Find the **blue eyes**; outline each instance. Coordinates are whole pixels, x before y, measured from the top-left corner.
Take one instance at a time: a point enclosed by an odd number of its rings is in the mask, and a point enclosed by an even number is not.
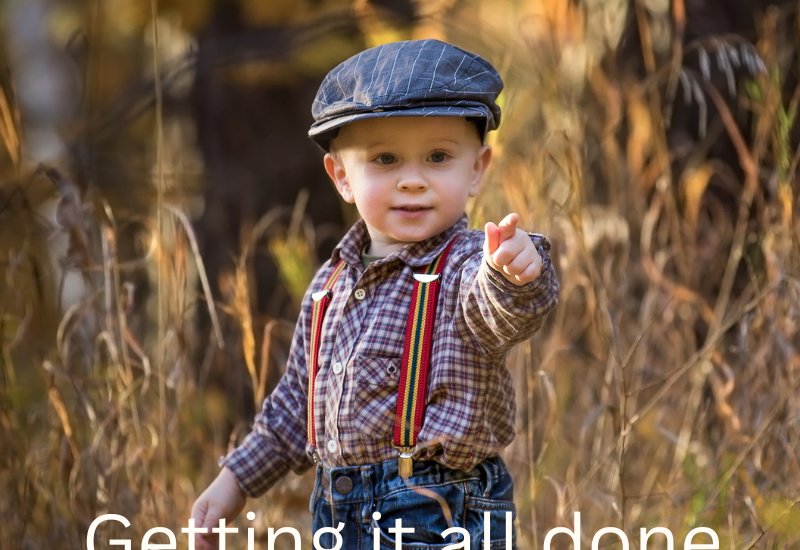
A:
[[[397,158],[395,155],[388,153],[384,153],[375,157],[374,161],[381,165],[390,165],[397,162]],[[426,160],[436,164],[445,162],[451,156],[447,153],[442,151],[436,151],[429,156]]]

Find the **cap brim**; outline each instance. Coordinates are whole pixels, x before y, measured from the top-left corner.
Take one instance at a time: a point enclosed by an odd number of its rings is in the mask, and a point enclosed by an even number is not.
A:
[[[429,106],[414,108],[408,108],[392,110],[383,110],[369,111],[345,115],[314,123],[307,134],[327,152],[329,148],[328,146],[331,139],[335,138],[340,127],[358,120],[370,118],[381,118],[402,116],[407,117],[447,116],[464,117],[475,117],[489,119],[492,115],[488,108],[482,105],[473,107],[455,106]],[[488,123],[485,127],[484,134],[490,129]]]

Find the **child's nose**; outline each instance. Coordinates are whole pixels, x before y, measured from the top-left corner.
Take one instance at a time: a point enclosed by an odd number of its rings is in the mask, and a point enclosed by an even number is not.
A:
[[[428,185],[427,182],[418,168],[414,167],[408,167],[401,175],[398,181],[398,189],[406,191],[414,191],[427,189]]]

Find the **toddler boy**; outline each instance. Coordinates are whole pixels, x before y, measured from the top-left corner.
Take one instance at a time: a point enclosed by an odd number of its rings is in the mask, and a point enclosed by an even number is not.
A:
[[[310,502],[314,530],[345,524],[339,533],[344,549],[403,548],[484,548],[483,536],[491,537],[491,548],[506,548],[506,512],[515,513],[512,480],[499,454],[514,438],[515,406],[513,380],[505,365],[506,352],[535,333],[559,296],[546,238],[517,229],[518,214],[509,214],[498,225],[488,222],[483,231],[467,230],[466,201],[477,193],[492,152],[484,137],[499,124],[500,110],[495,101],[504,84],[493,67],[479,56],[433,39],[392,43],[363,51],[332,70],[323,81],[312,108],[315,121],[308,134],[326,151],[324,166],[345,201],[355,204],[361,216],[316,274],[303,300],[285,374],[256,417],[253,429],[241,445],[220,461],[224,470],[195,503],[192,514],[197,526],[217,527],[220,518],[234,519],[249,497],[259,497],[290,470],[300,474],[316,464],[316,484]],[[327,532],[319,543],[325,548],[335,547],[337,539]],[[200,546],[215,542],[215,535],[199,538]]]

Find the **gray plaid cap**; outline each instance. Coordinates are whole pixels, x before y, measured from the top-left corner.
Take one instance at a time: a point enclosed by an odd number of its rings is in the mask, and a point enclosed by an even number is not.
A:
[[[313,123],[308,133],[324,150],[328,150],[330,140],[336,136],[340,127],[356,120],[367,118],[397,116],[455,116],[482,119],[483,123],[483,137],[500,123],[501,111],[495,100],[503,88],[503,83],[498,73],[491,64],[479,56],[447,43],[432,39],[389,43],[368,49],[348,59],[329,72],[320,86],[312,107]]]

